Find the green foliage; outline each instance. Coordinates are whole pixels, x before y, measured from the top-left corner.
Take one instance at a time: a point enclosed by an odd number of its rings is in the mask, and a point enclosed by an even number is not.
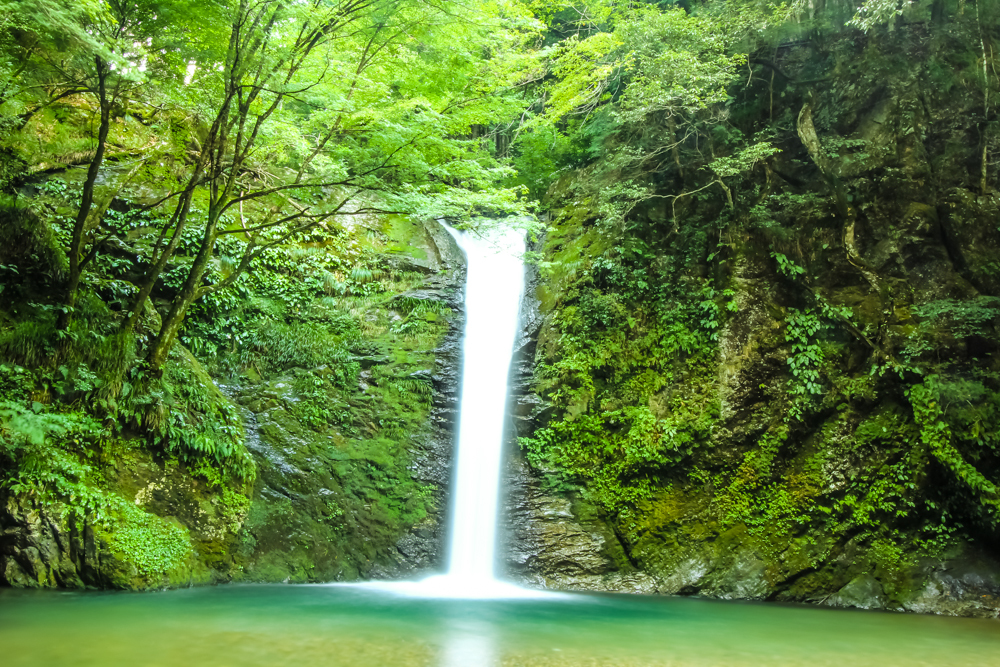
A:
[[[785,341],[792,344],[787,361],[791,375],[790,386],[791,402],[789,417],[794,420],[802,419],[808,409],[811,397],[823,394],[824,390],[821,369],[825,360],[823,348],[817,343],[817,335],[830,327],[821,316],[812,311],[800,311],[796,309],[789,309],[786,325]]]
[[[779,273],[791,279],[804,275],[806,271],[804,268],[799,266],[783,254],[774,252],[772,256],[776,261]]]
[[[732,289],[726,289],[718,292],[708,284],[705,284],[702,291],[703,300],[697,305],[700,312],[698,323],[700,328],[709,332],[709,338],[714,341],[718,340],[719,329],[723,322],[726,313],[731,313],[737,311],[737,305],[734,299],[735,293]]]
[[[85,293],[78,299],[77,316],[69,330],[57,336],[52,309],[43,305],[35,306],[27,318],[0,335],[0,354],[13,361],[35,368],[34,372],[21,371],[27,395],[38,395],[41,400],[59,399],[64,405],[83,403],[95,417],[108,418],[119,434],[130,427],[148,435],[156,444],[189,460],[206,457],[239,477],[253,476],[253,464],[243,447],[241,419],[232,406],[187,353],[179,350],[159,377],[135,365],[136,338],[132,333],[115,331],[107,306],[96,295]],[[48,362],[59,348],[59,364],[53,368]]]
[[[848,528],[861,529],[866,536],[880,535],[885,524],[907,517],[917,509],[915,498],[923,472],[918,456],[910,455],[865,471],[837,504],[834,509],[836,514],[844,518],[840,529]],[[891,442],[901,434],[908,435],[912,432],[904,423],[895,425],[899,431],[885,431],[877,436],[884,442]]]
[[[4,462],[0,485],[15,495],[41,502],[51,508],[58,508],[102,527],[112,549],[119,553],[144,576],[160,575],[184,561],[192,551],[186,530],[144,511],[115,493],[105,491],[95,484],[93,465],[81,461],[93,447],[101,447],[107,434],[96,420],[78,412],[51,412],[36,402],[29,409],[16,402],[0,401],[0,458]]]
[[[558,169],[590,163],[588,183],[577,183],[582,198],[590,198],[606,226],[623,227],[639,206],[661,199],[669,201],[676,226],[676,206],[716,184],[725,192],[730,208],[735,208],[731,186],[725,181],[746,179],[757,165],[779,152],[767,133],[749,140],[729,119],[728,107],[733,101],[729,87],[748,57],[741,51],[767,26],[781,21],[787,10],[777,6],[765,8],[754,3],[727,4],[694,11],[675,5],[616,5],[604,14],[608,18],[539,52],[550,76],[545,86],[544,108],[524,123],[526,133],[517,140],[524,146],[548,143],[546,158],[521,156],[516,163],[534,173],[541,162],[550,168],[550,179]],[[664,191],[666,172],[683,185],[681,191]],[[694,185],[685,174],[699,171],[710,180]],[[536,178],[531,181],[538,193],[541,189]]]
[[[790,563],[816,568],[849,541],[859,567],[874,572],[892,596],[917,556],[941,557],[960,543],[989,544],[996,538],[1000,442],[996,361],[997,303],[993,296],[954,297],[968,288],[919,269],[928,282],[904,284],[897,272],[929,259],[909,254],[904,269],[889,268],[884,255],[911,241],[901,227],[880,228],[899,217],[881,187],[904,176],[895,136],[920,130],[908,111],[899,127],[859,125],[861,98],[834,104],[817,92],[825,79],[852,88],[859,67],[876,69],[864,82],[896,81],[915,66],[930,74],[936,99],[959,98],[978,120],[987,193],[993,176],[992,106],[996,3],[957,6],[944,3],[861,7],[872,23],[890,23],[865,38],[842,29],[844,5],[774,7],[707,3],[676,13],[616,8],[546,53],[545,98],[525,125],[549,151],[525,166],[550,169],[551,229],[541,259],[540,301],[546,319],[538,340],[536,387],[552,407],[537,416],[545,425],[520,441],[530,463],[557,489],[589,496],[615,521],[631,557],[644,566],[666,563],[662,545],[690,539],[743,539],[777,572]],[[806,104],[822,137],[820,174],[805,159],[797,121]],[[691,395],[720,381],[721,415],[692,406]],[[983,254],[974,259],[978,290],[988,294],[994,272]],[[943,149],[934,165],[973,164],[970,150]],[[667,364],[645,337],[654,329],[679,353]],[[964,227],[984,245],[995,246],[992,223]],[[681,415],[679,447],[668,445],[672,416]],[[758,273],[769,247],[777,281]],[[807,58],[793,34],[830,59]],[[769,19],[794,18],[778,32],[768,33]]]
[[[0,299],[10,302],[36,298],[35,290],[47,283],[64,279],[68,266],[67,258],[50,225],[46,224],[39,216],[10,197],[0,194],[0,264],[4,265],[4,288],[0,293]],[[7,282],[6,278],[15,275],[20,279]]]
[[[332,423],[337,423],[343,414],[336,402],[336,383],[331,384],[324,376],[312,373],[298,375],[292,384],[298,399],[293,405],[291,410],[293,415],[301,422],[314,430],[322,432]]]
[[[54,413],[46,411],[42,405],[36,402],[28,409],[18,403],[5,401],[0,404],[0,454],[5,461],[0,484],[16,495],[23,495],[45,502],[67,502],[70,510],[81,517],[92,513],[98,521],[109,518],[106,495],[87,484],[86,478],[92,467],[80,461],[69,449],[79,447],[84,443],[98,441],[102,434],[100,424],[86,415],[72,412]]]
[[[257,472],[253,461],[243,444],[242,419],[233,405],[223,396],[189,353],[176,351],[161,377],[147,375],[142,369],[135,369],[129,377],[128,392],[123,391],[120,414],[129,424],[150,434],[154,443],[186,461],[197,462],[205,457],[227,473],[239,479],[252,480]]]
[[[912,309],[913,314],[925,321],[924,329],[945,326],[956,338],[965,338],[976,335],[987,335],[993,331],[993,325],[1000,320],[1000,297],[978,296],[972,299],[961,300],[947,299],[937,300],[918,305]]]
[[[4,199],[0,217],[0,411],[4,483],[12,492],[68,505],[104,521],[121,537],[115,546],[149,576],[180,565],[191,549],[184,531],[102,491],[99,463],[115,438],[136,437],[158,455],[180,458],[221,499],[226,523],[235,530],[249,511],[245,490],[255,468],[242,443],[241,415],[182,347],[152,371],[141,365],[170,302],[186,307],[179,340],[216,376],[246,393],[277,386],[289,429],[337,465],[324,510],[345,537],[359,515],[393,528],[424,519],[432,493],[411,478],[409,441],[426,423],[432,395],[430,354],[451,315],[442,301],[397,296],[422,282],[381,255],[407,250],[386,245],[379,210],[437,216],[526,209],[525,190],[570,201],[543,254],[545,326],[539,345],[538,387],[553,406],[550,422],[522,442],[529,459],[559,489],[584,488],[608,513],[630,513],[677,481],[704,484],[724,525],[744,524],[756,540],[790,535],[807,524],[849,532],[867,543],[882,568],[897,568],[906,545],[896,526],[912,521],[927,548],[941,548],[968,524],[994,526],[1000,385],[988,362],[972,370],[942,352],[942,341],[976,347],[995,336],[999,301],[991,297],[921,303],[894,335],[909,335],[903,350],[888,350],[884,326],[876,340],[809,287],[810,276],[832,253],[799,251],[808,268],[775,251],[776,270],[800,289],[770,316],[786,325],[763,343],[788,352],[787,365],[746,390],[768,414],[725,456],[710,447],[721,428],[719,383],[751,349],[726,349],[722,367],[718,344],[738,339],[743,294],[731,279],[732,256],[774,243],[788,253],[802,233],[824,232],[836,213],[832,195],[809,192],[788,169],[799,144],[793,126],[804,88],[771,72],[770,103],[749,99],[762,82],[757,62],[778,45],[770,26],[792,16],[782,35],[806,35],[813,49],[826,50],[832,34],[812,16],[842,9],[712,2],[696,5],[532,4],[554,23],[548,36],[519,3],[444,4],[389,0],[345,6],[320,3],[79,2],[26,0],[0,3],[0,183],[29,172],[30,210]],[[57,327],[70,238],[81,195],[81,168],[92,160],[96,62],[113,63],[110,149],[85,243],[92,250],[69,328]],[[990,92],[988,36],[952,61],[937,56],[930,78]],[[867,140],[824,136],[825,158],[862,169],[877,152]],[[860,8],[853,24],[867,30],[914,8],[873,0]],[[872,347],[873,373],[843,371],[847,333]],[[148,273],[164,241],[179,241],[162,276]],[[252,37],[231,43],[229,29],[239,17]],[[760,122],[776,97],[785,98],[783,115]],[[155,309],[135,297],[149,277]],[[829,464],[846,461],[851,474],[833,479]],[[817,108],[819,129],[833,127],[833,113]],[[913,410],[884,408],[905,395]],[[135,329],[120,329],[130,312],[138,315]],[[781,68],[797,62],[782,46]],[[572,168],[577,177],[548,185]],[[181,295],[189,278],[197,296]],[[265,30],[273,18],[288,29]]]
[[[713,308],[707,315],[704,294],[652,290],[662,279],[650,273],[652,255],[639,250],[633,255],[616,256],[611,253],[595,258],[555,315],[551,335],[559,346],[536,370],[539,387],[558,412],[549,425],[520,440],[530,462],[545,473],[551,485],[561,489],[579,485],[609,512],[617,512],[651,495],[661,477],[679,469],[709,439],[720,411],[711,369],[716,354],[714,340],[718,314]]]
[[[781,151],[767,142],[759,142],[743,148],[732,156],[718,157],[709,164],[708,168],[719,178],[730,178],[743,175],[752,170],[756,164]]]
[[[557,128],[545,125],[519,135],[512,146],[514,154],[512,161],[517,171],[515,183],[527,186],[532,197],[541,200],[552,180],[564,165],[575,161],[574,148],[568,136]]]
[[[786,419],[787,423],[804,419],[816,406],[816,398],[825,394],[827,381],[824,377],[824,368],[829,365],[828,350],[835,331],[835,324],[849,323],[852,313],[850,308],[833,306],[817,292],[809,290],[809,300],[815,305],[804,310],[789,308],[787,313],[784,340],[791,345],[786,362],[790,371],[788,388],[791,400]],[[806,270],[781,253],[772,252],[779,273],[792,281],[805,279]],[[858,381],[845,378],[838,383],[849,395],[864,391],[864,380]]]
[[[263,373],[295,367],[310,368],[327,365],[334,370],[338,382],[345,384],[352,382],[358,371],[357,363],[352,361],[347,347],[338,336],[330,333],[326,327],[313,323],[286,324],[268,320],[253,324],[241,341],[240,360],[242,366],[247,367],[253,366]]]
[[[989,507],[990,516],[994,523],[998,520],[996,511],[1000,506],[1000,490],[995,482],[989,479],[967,461],[960,451],[955,447],[953,433],[940,404],[941,394],[948,390],[948,383],[937,375],[930,375],[925,378],[923,383],[910,387],[908,394],[916,422],[920,429],[920,439],[923,444],[937,460],[947,468],[974,493],[981,503]]]
[[[715,498],[721,516],[729,524],[742,523],[755,535],[765,536],[787,534],[798,523],[807,521],[812,507],[813,497],[818,490],[817,470],[808,470],[792,479],[781,479],[778,473],[781,468],[778,454],[788,438],[787,427],[782,426],[761,436],[746,455],[726,486]]]
[[[854,17],[848,23],[867,32],[880,25],[893,21],[900,16],[912,5],[912,1],[894,0],[867,0],[858,7]]]
[[[0,334],[0,351],[5,358],[17,363],[32,366],[39,366],[54,353],[56,335],[54,314],[42,308],[37,319],[28,319],[20,322],[12,328]]]
[[[117,497],[113,504],[114,514],[105,527],[105,537],[111,549],[135,567],[140,575],[148,577],[161,576],[185,562],[193,553],[188,531],[177,524],[145,511],[123,499]]]

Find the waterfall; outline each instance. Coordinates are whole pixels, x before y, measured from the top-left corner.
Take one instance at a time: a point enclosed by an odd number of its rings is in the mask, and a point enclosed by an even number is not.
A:
[[[524,249],[523,234],[518,231],[499,229],[484,237],[448,229],[467,257],[466,324],[463,346],[463,365],[457,461],[452,503],[448,577],[457,585],[477,586],[493,582],[503,423],[507,394],[507,383],[523,288],[523,267],[520,255]]]
[[[450,518],[450,538],[447,573],[416,582],[371,582],[367,586],[416,596],[467,598],[538,597],[551,595],[525,589],[496,580],[494,573],[503,428],[508,391],[508,376],[517,328],[523,285],[523,263],[524,239],[522,231],[498,228],[479,234],[446,228],[467,257],[467,278],[465,298],[466,325],[463,340],[463,363],[458,442]]]

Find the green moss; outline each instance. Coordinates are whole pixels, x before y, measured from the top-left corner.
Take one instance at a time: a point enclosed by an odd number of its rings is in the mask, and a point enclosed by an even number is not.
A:
[[[224,525],[233,533],[239,531],[251,507],[251,501],[245,484],[235,485],[231,479],[227,479],[223,472],[203,461],[191,468],[191,474],[208,482],[209,489],[219,492],[217,511]]]
[[[417,259],[424,260],[428,259],[428,254],[425,246],[425,231],[422,224],[408,216],[398,215],[387,215],[382,218],[381,229],[387,240],[385,250],[391,253],[405,253]]]
[[[564,223],[554,228],[546,235],[542,261],[540,267],[545,280],[538,288],[536,296],[541,302],[540,306],[543,313],[552,311],[555,307],[564,287],[573,283],[578,271],[583,270],[594,258],[599,257],[609,249],[609,239],[593,227],[587,229],[579,225],[579,219],[589,217],[589,209],[585,207],[575,207],[561,212]]]

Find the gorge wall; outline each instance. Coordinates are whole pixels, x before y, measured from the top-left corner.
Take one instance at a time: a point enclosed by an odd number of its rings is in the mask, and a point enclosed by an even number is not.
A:
[[[596,208],[599,190],[623,175],[594,164],[566,174],[549,190],[550,230],[541,243],[540,275],[533,281],[536,310],[526,318],[513,421],[522,446],[512,448],[508,569],[517,579],[549,588],[649,592],[996,617],[1000,611],[997,507],[1000,398],[1000,264],[1000,205],[993,157],[1000,146],[982,112],[982,92],[959,84],[973,35],[969,25],[918,23],[872,34],[820,34],[776,48],[771,60],[750,63],[729,110],[745,134],[766,133],[780,152],[759,161],[738,181],[696,182],[671,164],[646,176],[658,193],[613,227]],[[720,150],[726,130],[721,128],[702,150]],[[610,138],[607,152],[629,148]],[[706,182],[703,193],[683,195]]]
[[[753,48],[717,104],[671,108],[652,93],[640,113],[609,91],[583,119],[559,119],[519,147],[517,184],[543,191],[547,230],[534,246],[512,380],[510,441],[504,509],[507,575],[546,588],[693,595],[986,616],[1000,614],[1000,186],[997,75],[985,47],[1000,37],[990,15],[936,1],[867,32],[796,18]],[[0,515],[0,585],[146,589],[227,581],[310,582],[415,576],[440,567],[459,372],[464,262],[442,226],[389,214],[307,231],[259,256],[241,280],[194,303],[169,358],[151,373],[138,356],[158,333],[199,246],[191,229],[128,330],[130,304],[172,223],[155,205],[171,172],[189,169],[187,116],[180,111],[162,140],[180,155],[130,166],[156,132],[137,107],[115,107],[112,149],[95,188],[101,224],[70,327],[58,327],[73,219],[78,211],[94,111],[82,97],[51,99],[0,152]],[[730,81],[726,48],[683,11],[622,20],[623,36],[643,48],[650,82],[670,41],[713,76]],[[201,287],[224,283],[246,245],[218,239]],[[227,234],[278,209],[233,206]],[[476,122],[468,147],[491,148]],[[508,151],[510,136],[496,134],[492,147]],[[846,3],[828,2],[828,11],[853,13]],[[448,170],[435,184],[462,180]]]

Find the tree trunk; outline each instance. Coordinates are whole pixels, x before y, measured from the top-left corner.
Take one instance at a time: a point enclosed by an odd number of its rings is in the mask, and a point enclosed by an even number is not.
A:
[[[96,181],[104,158],[110,126],[110,102],[107,97],[106,83],[109,72],[107,65],[99,56],[95,56],[98,80],[98,98],[100,109],[100,121],[95,155],[89,166],[83,189],[81,203],[74,225],[69,256],[70,263],[69,276],[63,298],[63,308],[57,322],[57,328],[62,331],[67,330],[71,322],[83,269],[82,262],[87,223],[93,203]]]
[[[850,205],[846,190],[839,177],[840,167],[838,160],[827,156],[813,124],[811,102],[806,102],[800,112],[797,121],[797,131],[810,156],[828,182],[835,195],[838,211],[844,219],[842,237],[848,262],[857,269],[876,292],[880,291],[880,281],[878,276],[862,257],[855,239],[856,213]]]
[[[186,189],[182,194],[175,211],[175,219],[173,236],[159,255],[153,265],[144,277],[144,282],[133,302],[129,317],[121,326],[121,331],[126,332],[133,331],[145,306],[147,300],[151,294],[159,278],[176,249],[181,239],[181,235],[186,225],[194,190],[202,172],[199,164]]]
[[[671,144],[671,154],[681,180],[683,181],[684,177],[684,170],[679,151],[676,122],[672,114],[667,117],[669,132],[670,136],[669,140]]]
[[[218,213],[210,212],[210,218],[207,223],[203,240],[187,278],[179,294],[173,299],[169,313],[163,320],[160,331],[152,344],[146,360],[147,365],[154,370],[159,370],[165,361],[182,324],[187,310],[200,295],[203,278],[214,252],[214,248],[217,238]]]
[[[980,170],[980,194],[985,197],[988,193],[988,150],[989,108],[990,104],[989,97],[988,60],[980,14],[979,0],[976,0],[976,19],[979,32],[981,53],[983,61],[984,109],[982,136],[982,146]]]

